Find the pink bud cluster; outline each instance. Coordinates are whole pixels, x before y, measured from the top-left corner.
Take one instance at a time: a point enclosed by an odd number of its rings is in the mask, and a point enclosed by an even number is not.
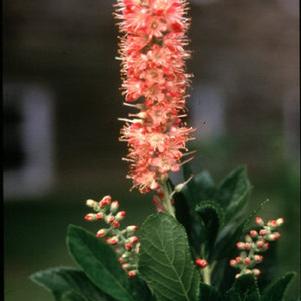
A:
[[[241,241],[236,243],[237,250],[240,250],[240,255],[235,258],[230,260],[230,266],[234,267],[240,270],[240,272],[236,274],[236,279],[242,275],[252,273],[256,276],[259,276],[261,272],[258,268],[255,268],[255,266],[263,261],[263,256],[259,254],[269,249],[270,243],[279,239],[281,234],[276,229],[284,223],[283,217],[276,220],[270,220],[265,224],[264,220],[260,217],[256,217],[255,221],[257,225],[261,228],[256,230],[251,230],[245,237],[245,241],[243,242]]]
[[[118,0],[115,17],[120,20],[119,27],[122,34],[120,46],[120,54],[122,62],[122,68],[123,82],[122,87],[126,102],[125,104],[140,110],[135,114],[128,114],[133,119],[123,119],[126,123],[121,131],[121,140],[127,142],[130,151],[126,159],[131,165],[128,177],[133,180],[133,187],[137,187],[142,193],[158,189],[161,182],[166,179],[170,171],[179,171],[183,152],[187,151],[186,144],[192,129],[187,127],[181,118],[187,115],[182,115],[185,110],[186,87],[190,76],[185,73],[185,59],[189,58],[189,53],[183,48],[187,45],[186,33],[189,21],[186,17],[186,1],[182,0]]]
[[[95,213],[90,213],[85,216],[85,220],[92,221],[102,220],[108,226],[97,231],[96,237],[105,239],[106,243],[113,246],[119,258],[118,259],[122,267],[122,269],[126,271],[129,277],[135,277],[137,273],[137,264],[140,245],[138,237],[134,235],[138,227],[134,225],[127,226],[125,229],[120,229],[120,223],[126,215],[126,211],[119,211],[119,201],[112,201],[111,196],[105,196],[98,202],[90,199],[86,201],[86,205],[94,210]]]

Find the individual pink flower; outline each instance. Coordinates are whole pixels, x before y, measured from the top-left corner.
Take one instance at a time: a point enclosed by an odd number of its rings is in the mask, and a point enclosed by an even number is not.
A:
[[[117,0],[115,17],[120,20],[119,27],[122,34],[120,46],[120,55],[122,63],[122,68],[121,72],[123,77],[122,89],[126,104],[140,110],[136,113],[129,114],[130,119],[121,119],[127,121],[121,131],[121,140],[127,142],[129,150],[126,160],[130,162],[130,171],[128,176],[133,182],[133,186],[138,188],[142,193],[159,189],[161,185],[167,178],[170,171],[179,171],[183,155],[187,150],[186,144],[192,131],[181,119],[185,110],[186,89],[188,84],[190,75],[185,73],[185,59],[189,58],[189,53],[184,49],[187,43],[186,34],[189,23],[186,17],[186,2],[182,0]]]

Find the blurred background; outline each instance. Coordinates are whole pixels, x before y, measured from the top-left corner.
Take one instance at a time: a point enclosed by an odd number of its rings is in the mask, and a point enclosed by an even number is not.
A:
[[[136,192],[129,193],[131,183],[125,179],[128,167],[120,158],[126,154],[126,145],[118,141],[120,123],[116,118],[125,116],[127,111],[122,105],[120,90],[119,62],[114,59],[117,54],[117,30],[112,14],[112,1],[108,0],[19,0],[7,1],[3,2],[4,27],[3,31],[4,53],[4,179],[5,301],[30,300],[53,300],[47,292],[31,283],[28,276],[35,271],[55,265],[73,265],[65,246],[66,226],[71,223],[96,231],[98,225],[83,223],[83,216],[89,211],[85,206],[86,198],[97,198],[109,194],[122,201],[122,205],[128,212],[128,223],[141,223],[153,210],[149,195],[140,195]],[[217,182],[233,168],[240,164],[246,164],[254,187],[250,205],[251,209],[268,197],[272,200],[262,213],[268,218],[283,216],[286,220],[278,250],[278,268],[275,276],[290,270],[298,270],[300,261],[299,170],[299,38],[299,0],[190,0],[192,24],[189,34],[192,58],[188,63],[188,70],[195,75],[189,93],[190,124],[199,130],[195,134],[197,138],[191,148],[199,150],[194,162],[196,170],[209,169]],[[297,296],[298,284],[296,279],[287,294],[292,298]]]

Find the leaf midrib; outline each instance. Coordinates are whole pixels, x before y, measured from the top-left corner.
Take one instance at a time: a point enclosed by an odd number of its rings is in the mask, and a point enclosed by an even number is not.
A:
[[[187,301],[191,301],[190,300],[185,289],[185,287],[184,287],[179,274],[178,274],[176,269],[174,267],[172,263],[171,261],[170,263],[169,257],[164,247],[163,242],[160,238],[161,238],[156,229],[155,231],[159,238],[159,241],[161,245],[163,252],[165,255],[165,256],[170,264],[170,265],[172,268],[172,269],[179,280],[179,282],[184,293],[184,295],[183,295],[186,299]],[[185,262],[184,267],[186,263],[186,256],[184,258],[185,260]]]

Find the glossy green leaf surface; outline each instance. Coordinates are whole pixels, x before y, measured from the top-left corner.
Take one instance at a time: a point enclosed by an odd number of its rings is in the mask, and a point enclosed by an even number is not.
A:
[[[166,214],[155,214],[146,219],[140,230],[141,247],[139,265],[139,271],[155,295],[158,301],[197,301],[198,299],[200,277],[192,261],[186,234],[184,228],[172,217]]]

